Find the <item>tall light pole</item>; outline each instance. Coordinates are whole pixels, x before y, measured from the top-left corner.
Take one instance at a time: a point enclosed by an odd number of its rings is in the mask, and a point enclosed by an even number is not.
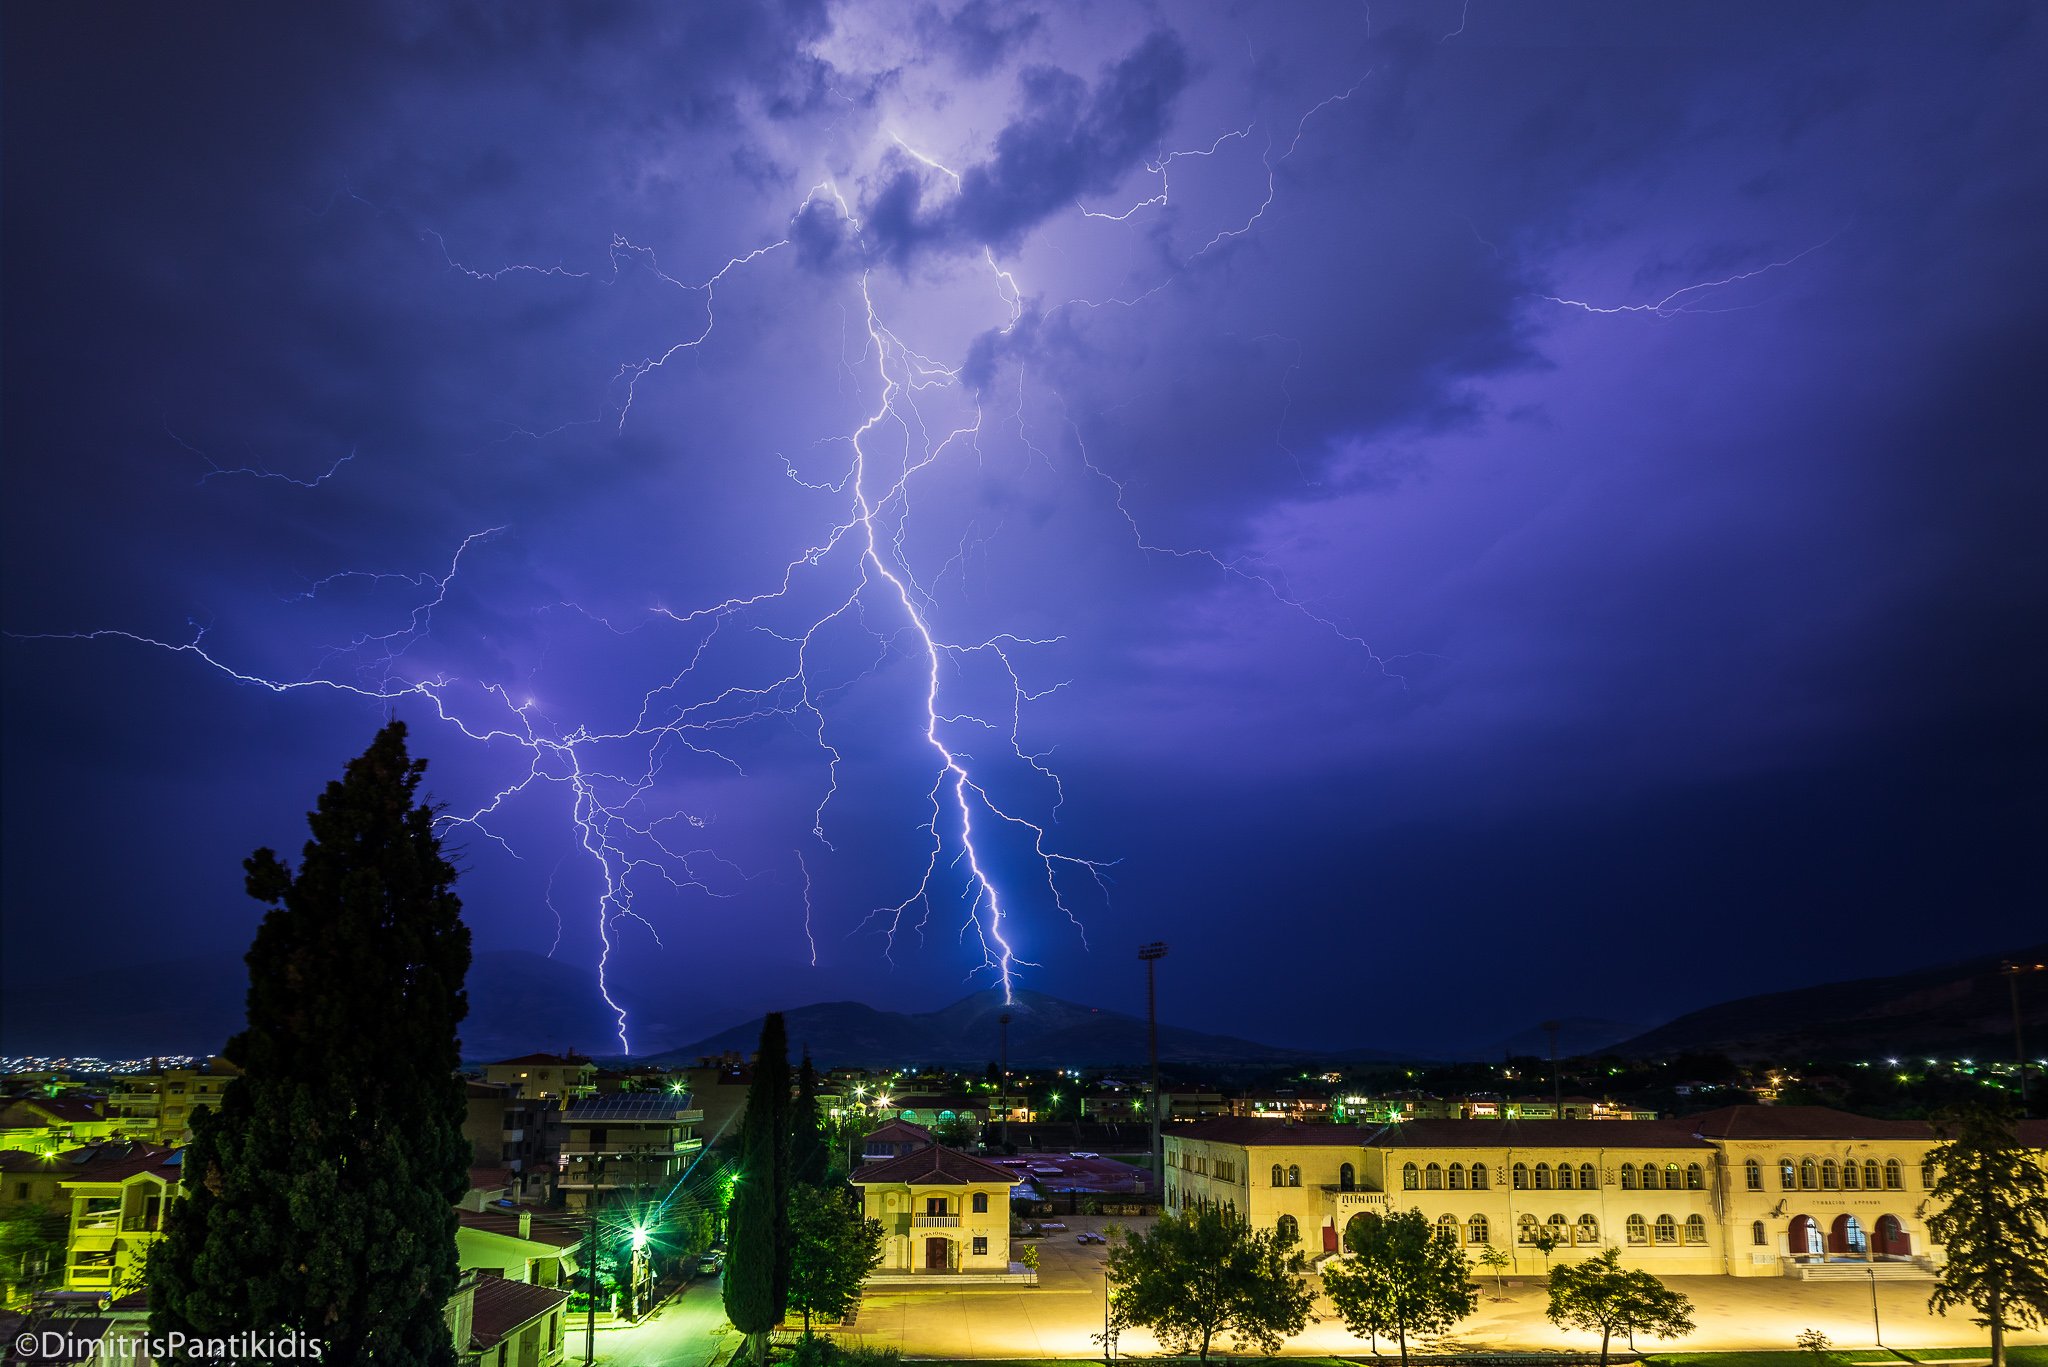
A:
[[[1008,1030],[1012,1017],[1008,1012],[999,1015],[999,1075],[998,1084],[999,1094],[998,1103],[1003,1109],[1003,1115],[1000,1142],[1008,1152],[1008,1142],[1010,1111],[1008,1092],[1007,1042]]]
[[[2016,1056],[2019,1069],[2019,1096],[2021,1117],[2028,1116],[2027,1075],[2028,1064],[2024,1046],[2022,1020],[2018,983],[2023,975],[2048,970],[2048,964],[2019,962],[2008,960],[2001,964],[2000,972],[2008,980],[2013,1017]]]
[[[1137,957],[1145,963],[1147,975],[1147,1011],[1151,1080],[1151,1168],[1156,1190],[1164,1193],[1162,1122],[1162,1102],[1158,1055],[1156,1005],[1156,962],[1167,955],[1168,945],[1161,940],[1140,946]]]

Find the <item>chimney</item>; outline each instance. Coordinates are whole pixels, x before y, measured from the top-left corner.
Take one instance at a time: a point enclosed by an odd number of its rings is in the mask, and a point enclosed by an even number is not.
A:
[[[532,1214],[530,1210],[523,1209],[519,1212],[518,1225],[518,1234],[521,1239],[529,1239],[531,1235],[531,1228]]]

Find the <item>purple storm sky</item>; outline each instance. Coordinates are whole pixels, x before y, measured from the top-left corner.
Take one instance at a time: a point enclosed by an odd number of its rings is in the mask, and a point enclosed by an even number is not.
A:
[[[925,1009],[992,982],[1007,943],[1019,986],[1128,1006],[1142,940],[1169,939],[1167,1017],[1284,1042],[1475,1044],[1558,1013],[1648,1022],[1724,998],[2016,944],[2044,906],[2044,358],[2048,40],[2029,5],[1045,5],[933,5],[18,7],[5,14],[5,955],[9,979],[240,948],[257,922],[239,863],[258,844],[297,851],[305,807],[390,709],[409,722],[460,861],[477,944],[605,966],[641,1051],[772,1006],[843,997]]]

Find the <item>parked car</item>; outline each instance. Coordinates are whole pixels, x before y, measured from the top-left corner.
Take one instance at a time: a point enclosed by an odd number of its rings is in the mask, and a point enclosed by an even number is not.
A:
[[[697,1272],[701,1275],[716,1275],[722,1270],[722,1256],[715,1252],[707,1252],[698,1259]]]

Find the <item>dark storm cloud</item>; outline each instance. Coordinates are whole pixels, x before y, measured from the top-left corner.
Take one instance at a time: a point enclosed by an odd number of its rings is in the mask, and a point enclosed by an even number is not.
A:
[[[943,175],[904,160],[865,207],[866,231],[884,257],[901,265],[922,250],[1008,249],[1051,214],[1070,208],[1079,194],[1109,190],[1156,150],[1189,74],[1189,56],[1178,36],[1157,31],[1100,74],[1093,86],[1070,72],[1050,66],[1029,66],[1018,75],[1020,113],[997,134],[991,156],[959,172],[959,185],[948,194]]]

